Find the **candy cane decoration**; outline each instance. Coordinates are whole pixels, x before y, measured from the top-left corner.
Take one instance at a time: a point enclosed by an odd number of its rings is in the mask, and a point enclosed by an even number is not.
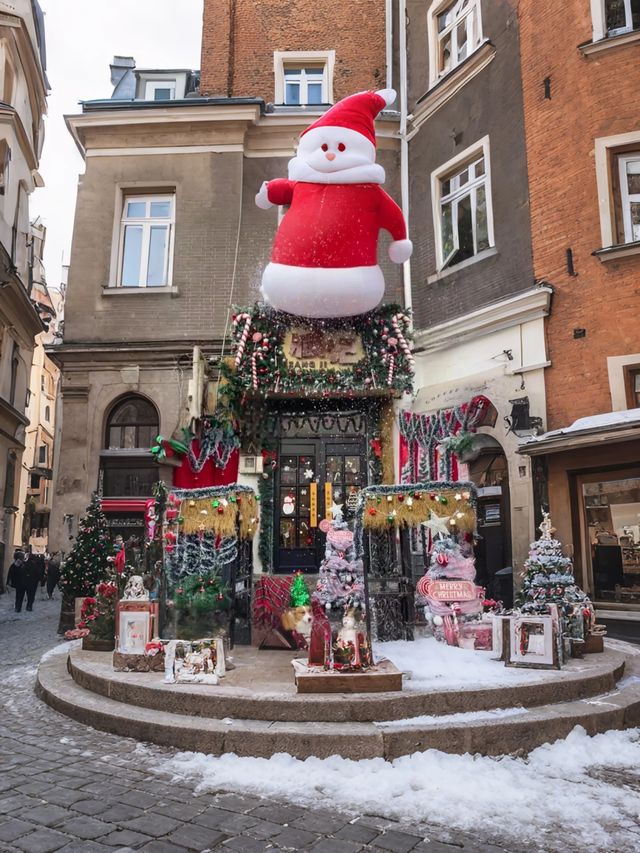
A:
[[[389,365],[387,381],[388,385],[391,386],[393,380],[395,365],[395,358],[392,354],[387,354],[386,358],[388,361]]]
[[[392,316],[391,323],[396,333],[398,340],[406,358],[410,364],[414,364],[414,358],[411,352],[409,345],[404,336],[400,323],[400,321],[408,322],[406,316],[400,313]]]
[[[258,353],[256,350],[251,357],[252,381],[252,386],[254,391],[257,391],[258,387],[257,359]]]
[[[238,368],[242,360],[252,322],[251,316],[247,313],[241,313],[236,318],[236,325],[240,323],[243,319],[245,323],[238,346],[235,361],[236,368]]]

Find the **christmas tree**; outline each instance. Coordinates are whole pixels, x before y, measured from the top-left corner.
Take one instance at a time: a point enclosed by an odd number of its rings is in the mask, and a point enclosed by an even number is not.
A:
[[[305,582],[304,575],[299,571],[295,576],[291,585],[290,592],[290,607],[294,608],[301,607],[306,607],[311,605],[310,595]]]
[[[595,622],[593,607],[587,595],[578,586],[575,581],[571,559],[562,555],[562,543],[551,536],[555,532],[548,513],[544,513],[540,527],[541,535],[539,539],[531,544],[528,558],[524,565],[525,571],[522,588],[518,597],[518,603],[522,612],[532,614],[549,614],[549,604],[557,604],[563,624],[563,632],[575,639],[583,639]]]
[[[474,558],[469,554],[465,556],[460,545],[452,535],[440,532],[434,537],[430,560],[430,566],[426,574],[417,585],[417,601],[426,603],[428,615],[434,627],[434,634],[438,640],[444,640],[451,645],[460,645],[460,636],[465,637],[465,625],[479,621],[483,608],[482,600],[479,595],[480,591],[473,583],[476,575]],[[448,586],[443,583],[436,592],[435,582],[453,582]],[[457,586],[455,582],[467,582]]]
[[[113,577],[114,572],[112,559],[114,554],[114,547],[110,540],[107,522],[101,508],[99,496],[94,492],[85,515],[80,521],[78,534],[70,554],[66,559],[62,568],[60,585],[64,595],[70,597],[93,595],[96,585]]]
[[[364,577],[362,560],[356,560],[353,534],[348,528],[347,523],[338,518],[325,523],[327,536],[326,540],[325,557],[319,568],[319,578],[313,599],[323,608],[329,618],[337,616],[342,617],[347,609],[359,610],[364,615],[365,606]]]

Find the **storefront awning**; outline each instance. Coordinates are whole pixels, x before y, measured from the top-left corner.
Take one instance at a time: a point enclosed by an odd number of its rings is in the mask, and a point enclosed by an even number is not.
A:
[[[640,439],[640,408],[600,414],[579,419],[568,427],[550,431],[538,436],[531,436],[519,446],[518,452],[525,455],[538,456],[581,448],[593,447],[606,443],[617,443]]]

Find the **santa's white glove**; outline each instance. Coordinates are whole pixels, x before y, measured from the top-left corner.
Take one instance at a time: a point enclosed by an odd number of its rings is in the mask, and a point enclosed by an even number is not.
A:
[[[413,246],[412,241],[408,239],[393,241],[389,246],[388,252],[392,263],[401,264],[408,260],[412,253]]]
[[[255,195],[255,203],[260,209],[267,210],[274,206],[269,200],[268,195],[268,182],[264,181],[262,185],[259,192]]]

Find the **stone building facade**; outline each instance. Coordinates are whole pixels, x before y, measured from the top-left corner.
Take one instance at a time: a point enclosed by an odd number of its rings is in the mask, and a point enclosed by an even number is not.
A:
[[[229,349],[231,305],[254,303],[281,212],[257,210],[254,198],[263,181],[285,176],[300,132],[335,100],[356,88],[381,88],[386,78],[385,2],[327,3],[321,24],[308,3],[260,5],[260,52],[254,30],[256,3],[206,0],[201,71],[137,69],[132,58],[115,57],[111,70],[114,93],[110,100],[84,102],[82,114],[67,117],[68,126],[87,162],[79,188],[66,302],[64,342],[54,351],[62,374],[63,435],[53,511],[51,548],[65,550],[94,489],[100,488],[113,529],[124,534],[141,532],[143,505],[159,475],[171,483],[172,468],[155,464],[148,449],[159,432],[168,438],[190,422],[193,411],[188,390],[195,360],[213,366]],[[378,122],[378,160],[387,171],[386,190],[399,200],[398,116],[391,111]],[[389,301],[403,300],[403,270],[383,262]],[[361,50],[365,11],[368,34],[365,55]]]
[[[640,345],[640,332],[636,321],[640,267],[640,124],[638,113],[640,18],[634,4],[604,0],[571,0],[565,4],[521,2],[519,18],[530,199],[534,277],[553,287],[553,307],[546,323],[550,365],[545,372],[549,433],[527,443],[522,451],[534,459],[541,481],[548,483],[548,498],[559,539],[569,544],[583,585],[600,605],[614,616],[640,609]]]
[[[0,422],[0,590],[12,557],[19,497],[19,483],[25,445],[25,430],[29,422],[27,412],[29,380],[35,337],[44,330],[40,314],[49,316],[47,309],[39,300],[33,274],[34,258],[29,213],[29,195],[42,181],[38,169],[43,142],[43,117],[46,111],[47,84],[43,17],[39,4],[28,0],[16,0],[0,4]]]

